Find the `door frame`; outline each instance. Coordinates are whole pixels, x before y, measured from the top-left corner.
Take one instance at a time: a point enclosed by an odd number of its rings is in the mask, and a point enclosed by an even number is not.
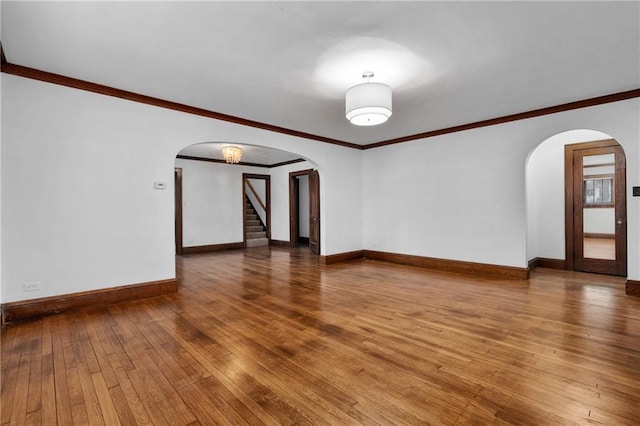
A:
[[[321,241],[320,230],[321,226],[320,213],[320,179],[318,170],[313,170],[309,175],[309,221],[310,219],[309,228],[309,248],[311,252],[317,255],[321,255]]]
[[[290,234],[289,247],[296,247],[298,242],[299,234],[299,184],[298,177],[306,175],[309,176],[309,186],[311,183],[311,175],[318,172],[314,169],[306,169],[301,171],[289,172],[289,206],[290,228]],[[316,203],[319,211],[320,201],[320,194],[318,190]],[[318,234],[317,248],[315,247],[319,255],[320,249],[320,238]],[[309,247],[313,252],[312,245],[312,239],[310,234],[309,243]],[[313,200],[311,199],[312,195],[310,189],[309,194],[310,208]],[[318,217],[316,226],[320,226]],[[310,209],[310,216],[312,213]]]
[[[174,210],[175,218],[174,216],[175,236],[175,251],[177,255],[183,255],[183,223],[182,200],[182,168],[174,167]]]
[[[301,171],[289,172],[289,205],[290,227],[290,236],[289,247],[296,247],[299,236],[299,182],[297,178],[300,176],[307,176],[312,173],[313,169],[306,169]]]
[[[289,246],[295,247],[299,243],[300,233],[299,234],[300,226],[300,222],[299,218],[300,214],[300,182],[298,176],[304,176],[299,174],[290,178],[290,186],[289,190],[290,196],[290,237]]]
[[[615,186],[616,194],[620,193],[624,202],[620,209],[624,216],[620,231],[624,239],[624,259],[619,258],[620,254],[617,249],[616,257],[620,262],[624,262],[624,272],[619,272],[626,277],[627,269],[626,243],[627,221],[626,212],[627,208],[626,191],[626,158],[623,147],[614,139],[605,139],[596,141],[571,144],[565,145],[565,261],[567,270],[575,270],[575,258],[576,254],[575,239],[575,228],[576,224],[574,211],[576,202],[574,198],[576,193],[574,185],[574,155],[575,151],[598,148],[616,147],[620,147],[620,160],[623,165],[621,173],[624,179],[621,183],[616,179]],[[618,171],[616,167],[616,175]]]
[[[245,224],[246,220],[246,211],[245,207],[246,191],[246,183],[248,179],[264,180],[266,188],[265,190],[266,196],[265,205],[266,217],[266,221],[265,225],[266,229],[266,236],[269,241],[269,245],[271,242],[271,206],[270,183],[270,175],[259,174],[243,173],[242,176],[242,203],[243,221],[242,219],[243,227],[243,242],[246,248],[246,243],[247,239],[246,234],[246,228]]]

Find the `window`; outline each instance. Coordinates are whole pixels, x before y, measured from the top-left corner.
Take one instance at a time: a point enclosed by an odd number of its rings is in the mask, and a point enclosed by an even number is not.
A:
[[[614,205],[613,198],[613,176],[604,176],[606,177],[588,178],[584,179],[583,193],[584,195],[584,207],[611,207]]]

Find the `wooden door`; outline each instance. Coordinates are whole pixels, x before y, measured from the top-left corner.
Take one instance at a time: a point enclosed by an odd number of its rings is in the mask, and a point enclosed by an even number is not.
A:
[[[299,196],[300,183],[296,175],[292,175],[294,176],[290,176],[290,246],[294,247],[297,245],[299,237],[299,231],[300,227],[299,224],[300,219]]]
[[[625,158],[623,150],[617,143],[600,145],[596,143],[587,143],[569,147],[572,166],[572,193],[571,197],[573,224],[570,232],[572,251],[573,270],[624,276],[627,272],[626,234],[626,197]]]
[[[175,217],[175,252],[179,255],[183,254],[183,232],[182,209],[182,168],[174,168],[174,177],[175,205],[174,211]]]
[[[309,201],[310,205],[309,212],[309,246],[312,252],[319,255],[320,253],[320,185],[319,174],[317,170],[314,170],[309,173]]]

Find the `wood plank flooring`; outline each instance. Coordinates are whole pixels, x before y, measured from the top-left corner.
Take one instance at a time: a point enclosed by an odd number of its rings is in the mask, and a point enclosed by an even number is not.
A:
[[[429,271],[425,269],[364,260],[323,267],[306,249],[260,248],[178,257],[179,293],[172,295],[14,324],[2,329],[1,424],[117,425],[308,424],[584,424],[633,425],[640,419],[640,298],[624,296],[624,278],[540,269],[533,272],[529,281],[485,280]]]

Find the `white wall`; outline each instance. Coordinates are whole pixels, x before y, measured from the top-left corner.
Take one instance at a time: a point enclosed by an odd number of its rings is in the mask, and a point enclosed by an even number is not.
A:
[[[299,182],[299,229],[299,237],[309,238],[310,235],[309,230],[309,216],[310,212],[309,195],[309,179],[308,175],[302,175],[297,178]]]
[[[2,78],[2,303],[171,278],[175,277],[174,240],[173,170],[176,154],[184,147],[198,142],[219,141],[267,146],[295,153],[314,160],[321,176],[322,255],[356,250],[362,247],[362,228],[360,222],[363,201],[352,194],[362,192],[361,151],[200,117],[5,74]],[[31,281],[42,283],[41,291],[23,293],[22,284]],[[155,181],[167,182],[167,190],[154,190]]]
[[[530,155],[526,169],[527,214],[528,218],[528,237],[527,260],[531,260],[537,257],[552,259],[565,259],[565,217],[564,146],[568,144],[608,139],[612,137],[600,131],[584,129],[576,129],[554,135],[541,142]]]
[[[174,277],[173,176],[175,156],[180,149],[194,143],[213,141],[262,145],[293,152],[311,160],[320,173],[322,255],[368,249],[519,267],[527,267],[527,213],[525,191],[525,167],[528,154],[547,138],[569,129],[593,128],[611,135],[623,146],[627,157],[627,188],[640,185],[640,99],[635,99],[362,151],[264,131],[8,75],[2,75],[2,303]],[[629,279],[640,280],[640,198],[628,196],[628,238]],[[273,239],[288,240],[288,194],[271,205],[287,212],[272,223]],[[288,167],[272,169],[272,185],[288,185]],[[21,284],[33,281],[42,282],[42,291],[23,293]],[[163,191],[152,188],[155,181],[167,182],[169,188]]]
[[[527,157],[542,141],[565,130],[588,128],[597,129],[613,136],[624,148],[627,159],[627,180],[629,190],[640,183],[639,117],[640,99],[629,100],[461,132],[364,151],[364,248],[374,250],[519,267],[527,267],[527,217],[525,175]],[[629,279],[637,279],[640,275],[640,198],[628,195],[628,236]]]
[[[522,266],[524,255],[525,214],[524,205],[524,178],[518,183],[518,174],[524,174],[524,158],[527,148],[519,147],[506,137],[493,137],[497,128],[485,128],[476,130],[400,144],[396,146],[365,151],[365,249],[447,259],[513,266]]]

